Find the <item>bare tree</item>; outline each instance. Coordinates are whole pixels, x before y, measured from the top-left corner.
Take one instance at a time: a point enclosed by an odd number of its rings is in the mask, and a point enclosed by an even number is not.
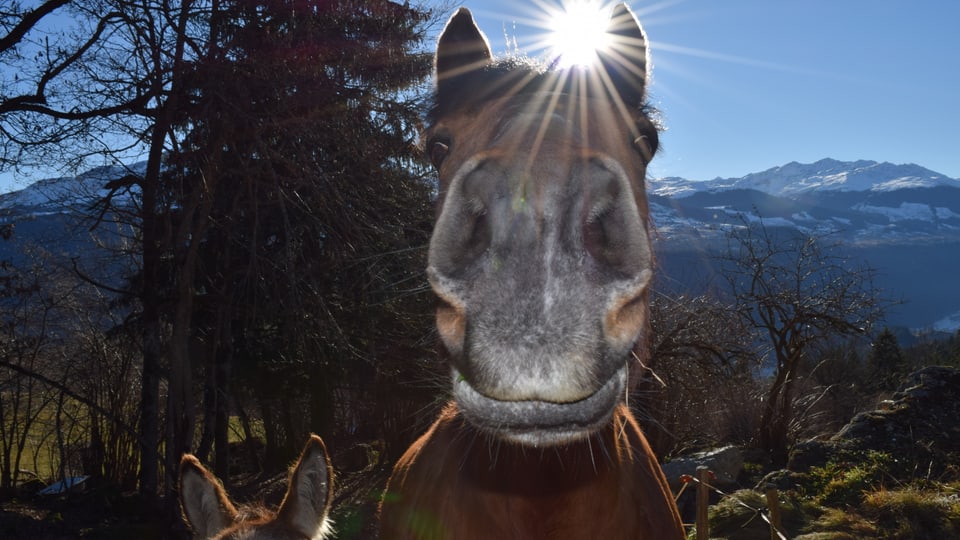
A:
[[[207,35],[203,20],[209,12],[210,2],[150,0],[51,0],[32,10],[23,10],[16,4],[0,13],[0,28],[7,32],[0,40],[0,77],[0,169],[17,168],[41,161],[76,166],[92,155],[101,154],[108,163],[120,164],[132,154],[146,158],[146,171],[126,175],[107,184],[108,193],[98,210],[97,225],[113,208],[110,203],[115,194],[126,190],[138,200],[138,213],[131,219],[140,251],[134,253],[142,266],[142,274],[127,293],[138,298],[141,309],[136,325],[141,328],[143,347],[143,378],[141,398],[141,493],[151,496],[157,493],[159,477],[161,359],[168,344],[164,339],[163,257],[174,239],[165,220],[171,206],[178,204],[164,186],[162,159],[179,144],[177,109],[180,105],[180,80],[186,60],[200,54]],[[182,356],[172,355],[175,399],[167,404],[180,404],[190,381],[179,376],[185,372]],[[173,485],[172,466],[178,456],[168,459],[167,487]],[[172,411],[177,419],[190,416],[183,410]],[[169,454],[178,452],[182,444],[168,445]]]
[[[109,136],[111,122],[116,116],[146,107],[153,97],[146,92],[141,78],[121,79],[110,77],[99,62],[124,25],[128,23],[123,13],[108,6],[62,0],[49,0],[30,10],[25,10],[16,2],[0,12],[0,41],[0,170],[19,170],[40,164],[75,168],[94,155],[113,155],[121,150],[117,140]]]
[[[838,244],[830,244],[826,235],[804,234],[791,229],[775,229],[744,220],[744,224],[729,231],[727,251],[720,255],[721,273],[728,284],[736,315],[753,333],[753,337],[766,358],[765,370],[769,371],[770,383],[763,405],[759,438],[759,445],[768,451],[775,465],[785,464],[790,444],[789,433],[794,414],[797,385],[801,367],[810,358],[815,346],[833,337],[865,335],[882,317],[887,303],[873,283],[875,270],[847,258]]]

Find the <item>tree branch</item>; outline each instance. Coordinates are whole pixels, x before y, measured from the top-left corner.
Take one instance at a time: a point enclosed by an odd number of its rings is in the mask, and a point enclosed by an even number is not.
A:
[[[37,83],[36,91],[32,94],[26,94],[3,99],[0,103],[0,115],[16,112],[31,112],[63,120],[83,120],[99,117],[105,117],[144,106],[150,101],[150,97],[142,94],[121,103],[108,107],[100,107],[84,111],[75,110],[65,111],[49,107],[45,93],[47,84],[55,78],[68,67],[80,59],[93,45],[97,43],[111,21],[124,19],[121,13],[111,12],[101,18],[93,35],[72,54],[57,65],[45,72]],[[51,0],[51,2],[66,2],[70,0]]]
[[[24,37],[42,18],[70,2],[70,0],[49,0],[37,8],[25,14],[19,23],[4,37],[0,41],[0,53],[1,53],[11,48],[21,41]]]

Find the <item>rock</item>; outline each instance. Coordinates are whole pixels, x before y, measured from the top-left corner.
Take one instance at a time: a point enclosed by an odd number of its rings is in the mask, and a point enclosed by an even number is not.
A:
[[[787,468],[789,471],[805,473],[812,467],[822,467],[827,464],[834,451],[834,446],[830,441],[816,440],[808,440],[796,444],[791,451]]]
[[[870,451],[882,452],[891,456],[905,471],[920,467],[929,474],[936,475],[951,464],[960,449],[960,370],[951,367],[934,366],[921,369],[909,375],[883,408],[858,414],[834,436],[825,441],[809,441],[796,445],[787,467],[790,471],[805,472],[812,466],[823,466],[835,455],[841,452],[849,456]]]
[[[754,491],[763,492],[769,485],[781,491],[789,491],[794,489],[802,483],[802,474],[785,469],[781,469],[770,472],[766,475],[754,486]]]
[[[684,475],[694,476],[699,466],[705,466],[713,473],[715,478],[712,483],[719,487],[728,486],[734,484],[742,468],[744,459],[742,450],[734,446],[728,446],[720,448],[696,453],[674,459],[664,464],[663,469],[669,483],[674,492],[678,491],[681,485],[680,477]]]

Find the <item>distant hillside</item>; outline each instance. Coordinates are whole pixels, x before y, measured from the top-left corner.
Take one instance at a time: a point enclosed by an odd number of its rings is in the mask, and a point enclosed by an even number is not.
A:
[[[12,231],[9,239],[0,241],[0,261],[12,263],[18,269],[31,272],[41,264],[46,270],[73,273],[80,271],[86,276],[101,283],[117,286],[134,272],[137,265],[135,254],[130,252],[131,240],[136,233],[127,216],[119,220],[113,212],[104,214],[99,226],[93,229],[94,217],[101,215],[95,206],[108,192],[104,187],[109,181],[138,170],[136,166],[132,169],[120,167],[99,167],[76,177],[63,177],[40,180],[23,189],[0,195],[0,226]],[[131,209],[135,202],[129,193],[118,193],[112,199],[118,210]]]
[[[849,255],[862,260],[878,270],[878,285],[888,297],[906,300],[889,315],[888,323],[920,330],[936,328],[948,331],[960,330],[960,287],[955,284],[960,271],[960,181],[918,166],[864,161],[846,162],[826,159],[810,164],[791,163],[742,177],[696,182],[678,178],[649,179],[650,204],[657,233],[661,274],[657,286],[696,292],[713,283],[711,255],[725,246],[725,229],[750,221],[762,221],[768,227],[788,227],[804,233],[826,233],[849,246]],[[21,260],[26,245],[40,245],[67,258],[96,256],[95,246],[106,233],[119,241],[124,231],[99,230],[97,240],[75,217],[104,194],[105,182],[131,172],[121,168],[97,168],[77,177],[42,180],[22,190],[0,195],[0,224],[15,224],[14,238],[0,242],[0,260]],[[128,194],[115,204],[135,204]]]

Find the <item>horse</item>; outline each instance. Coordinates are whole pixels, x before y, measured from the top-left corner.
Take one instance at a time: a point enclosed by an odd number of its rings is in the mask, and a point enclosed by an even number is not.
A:
[[[298,460],[290,470],[287,491],[277,511],[273,512],[261,506],[237,507],[232,503],[219,480],[203,466],[195,456],[185,453],[180,464],[180,501],[184,519],[191,528],[195,539],[235,540],[287,540],[324,539],[332,532],[328,516],[333,495],[333,471],[324,443],[320,437],[312,435],[308,440]]]
[[[646,99],[648,39],[633,14],[623,3],[613,8],[608,28],[613,46],[599,52],[595,66],[566,68],[515,57],[496,59],[468,9],[460,7],[443,28],[435,55],[435,89],[423,136],[424,150],[438,172],[437,213],[427,257],[427,278],[437,298],[436,323],[441,351],[450,367],[452,397],[431,427],[397,460],[379,505],[381,539],[683,539],[683,525],[662,470],[627,403],[627,393],[639,380],[645,355],[653,258],[645,182],[646,168],[658,147],[658,126]]]

